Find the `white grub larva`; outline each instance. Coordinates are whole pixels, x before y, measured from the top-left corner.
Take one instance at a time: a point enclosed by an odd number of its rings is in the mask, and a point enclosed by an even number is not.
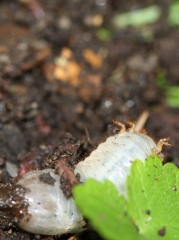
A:
[[[18,226],[27,231],[38,234],[53,235],[62,234],[72,232],[81,231],[85,223],[81,214],[76,207],[72,198],[67,199],[61,189],[61,170],[59,164],[58,169],[59,175],[54,173],[54,169],[48,169],[40,171],[32,171],[23,175],[21,179],[15,184],[25,189],[25,192],[18,202],[25,202],[26,204],[18,203],[19,213],[24,212],[16,217]],[[166,141],[169,139],[161,139],[157,145],[147,134],[136,132],[134,129],[134,125],[130,123],[131,128],[127,131],[124,124],[114,122],[122,128],[120,132],[110,137],[104,142],[99,145],[87,158],[75,165],[74,174],[80,174],[80,181],[84,183],[86,179],[91,178],[101,181],[107,178],[115,184],[119,192],[125,195],[125,183],[130,171],[130,166],[135,159],[139,159],[143,161],[150,155],[153,153],[160,153],[163,145],[171,145]],[[20,210],[21,205],[27,205],[24,211]],[[0,210],[1,211],[3,207]]]
[[[97,149],[92,152],[84,161],[78,163],[75,169],[75,173],[79,173],[81,177],[81,181],[84,182],[86,179],[91,178],[101,181],[108,179],[114,183],[120,193],[125,195],[125,187],[126,179],[130,172],[130,167],[132,163],[135,159],[140,159],[141,161],[145,161],[145,159],[153,153],[161,154],[162,146],[165,145],[171,145],[168,143],[168,139],[161,139],[157,145],[152,138],[143,133],[137,132],[134,130],[135,126],[133,123],[129,122],[130,127],[129,131],[126,131],[125,125],[115,121],[114,123],[122,127],[121,131],[117,134],[113,136],[107,138],[107,140],[99,145]]]

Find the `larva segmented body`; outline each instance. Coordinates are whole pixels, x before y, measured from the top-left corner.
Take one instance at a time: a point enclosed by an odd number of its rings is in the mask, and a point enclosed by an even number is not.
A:
[[[136,159],[143,161],[152,154],[154,148],[159,152],[159,148],[150,137],[144,134],[136,132],[122,132],[108,138],[105,142],[100,144],[97,149],[92,152],[91,155],[81,162],[79,162],[75,169],[75,173],[80,173],[82,183],[86,178],[92,178],[96,179],[100,181],[107,179],[111,180],[116,186],[120,193],[125,194],[125,184],[127,176],[129,175],[131,163]]]
[[[66,199],[61,189],[60,176],[54,173],[53,168],[40,171],[32,171],[26,174],[16,183],[27,190],[23,197],[23,201],[28,202],[27,215],[23,215],[19,220],[18,225],[23,229],[30,232],[38,234],[53,235],[62,234],[70,232],[80,231],[85,224],[85,223],[81,214],[75,205],[72,198]],[[75,174],[79,173],[81,177],[81,182],[83,182],[88,178],[92,178],[101,181],[108,179],[112,181],[116,186],[119,192],[125,195],[125,183],[130,171],[130,166],[135,159],[139,159],[143,161],[154,152],[160,152],[163,145],[169,145],[166,139],[162,140],[157,144],[148,136],[142,133],[136,132],[131,128],[130,131],[125,131],[124,125],[120,124],[123,128],[121,132],[108,138],[105,142],[101,143],[84,161],[78,163],[75,167]],[[47,183],[43,179],[44,176],[48,178]]]

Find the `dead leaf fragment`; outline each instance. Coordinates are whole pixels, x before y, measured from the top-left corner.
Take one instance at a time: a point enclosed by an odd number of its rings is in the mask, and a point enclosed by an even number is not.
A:
[[[85,16],[84,21],[85,24],[89,26],[100,27],[103,23],[104,20],[102,15],[98,14],[94,14],[96,15],[89,15]]]
[[[41,50],[36,52],[37,53],[32,54],[32,58],[30,59],[28,59],[28,61],[22,64],[21,67],[22,70],[26,71],[30,70],[35,67],[39,65],[47,59],[51,54],[51,50],[48,46],[47,48],[45,48]]]
[[[90,49],[84,49],[83,52],[83,56],[88,63],[94,68],[100,68],[102,65],[103,61],[101,57],[93,51]]]
[[[64,47],[61,52],[61,56],[67,59],[69,59],[73,57],[73,53],[72,52],[69,48],[65,47]]]
[[[65,65],[63,66],[56,66],[54,70],[54,77],[59,80],[66,82],[68,82],[73,85],[77,85],[78,83],[78,78],[81,71],[81,66],[80,68],[79,64],[74,61],[67,61]]]
[[[93,102],[99,99],[100,98],[102,89],[93,85],[88,83],[89,84],[86,84],[79,89],[79,96],[81,97],[82,101],[89,104],[92,100]]]
[[[90,74],[86,77],[86,81],[97,87],[101,87],[102,79],[102,75],[100,74]]]
[[[61,52],[60,56],[55,59],[55,68],[53,73],[55,78],[58,80],[70,83],[71,84],[74,86],[78,85],[79,81],[79,77],[81,70],[81,66],[74,60],[72,51],[68,48],[63,48]]]

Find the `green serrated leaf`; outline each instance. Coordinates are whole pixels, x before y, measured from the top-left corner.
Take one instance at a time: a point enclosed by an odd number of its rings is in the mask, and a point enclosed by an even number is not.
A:
[[[127,213],[127,207],[126,202],[123,196],[119,196],[119,194],[116,188],[113,183],[108,180],[106,180],[102,183],[92,179],[88,179],[84,185],[79,185],[74,188],[73,193],[75,202],[82,212],[85,217],[89,219],[92,225],[104,239],[109,240],[124,240],[122,239],[131,240],[146,240],[146,238],[140,235],[135,227],[132,222],[130,217]]]
[[[179,239],[179,176],[179,172],[176,166],[170,163],[168,163],[163,166],[160,158],[155,155],[151,155],[144,163],[138,160],[133,162],[131,169],[131,174],[127,181],[128,203],[128,210],[134,222],[138,227],[141,234],[148,236],[151,240],[153,239],[157,240],[160,239],[169,240]]]

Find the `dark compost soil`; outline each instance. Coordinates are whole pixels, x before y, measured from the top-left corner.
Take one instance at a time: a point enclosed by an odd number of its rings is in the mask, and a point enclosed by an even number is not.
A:
[[[0,182],[7,181],[17,173],[22,174],[27,170],[44,167],[44,160],[48,155],[53,153],[55,146],[65,144],[65,138],[73,139],[81,145],[80,156],[90,152],[92,148],[115,129],[111,122],[115,119],[122,122],[127,120],[134,121],[145,111],[149,111],[149,117],[145,125],[147,131],[156,141],[165,137],[170,137],[174,147],[164,147],[164,152],[168,159],[179,166],[179,136],[177,132],[179,128],[179,110],[167,107],[165,93],[155,82],[159,72],[165,72],[167,84],[172,85],[177,85],[179,81],[179,59],[178,49],[179,33],[178,29],[170,26],[165,22],[169,1],[159,1],[163,12],[158,22],[149,26],[153,37],[150,41],[142,34],[141,30],[131,27],[123,29],[118,29],[113,26],[112,19],[117,13],[128,11],[134,8],[142,8],[159,2],[152,0],[142,1],[138,0],[129,2],[112,0],[105,1],[100,5],[100,1],[91,0],[87,1],[79,0],[31,0],[25,1],[5,0],[0,2]],[[30,234],[19,229],[14,225],[1,221],[0,240],[41,239],[47,240],[60,239],[70,239],[71,235],[48,237]],[[94,231],[90,230],[79,235],[78,240],[100,239]],[[108,40],[98,36],[103,29],[107,29],[110,33]]]

